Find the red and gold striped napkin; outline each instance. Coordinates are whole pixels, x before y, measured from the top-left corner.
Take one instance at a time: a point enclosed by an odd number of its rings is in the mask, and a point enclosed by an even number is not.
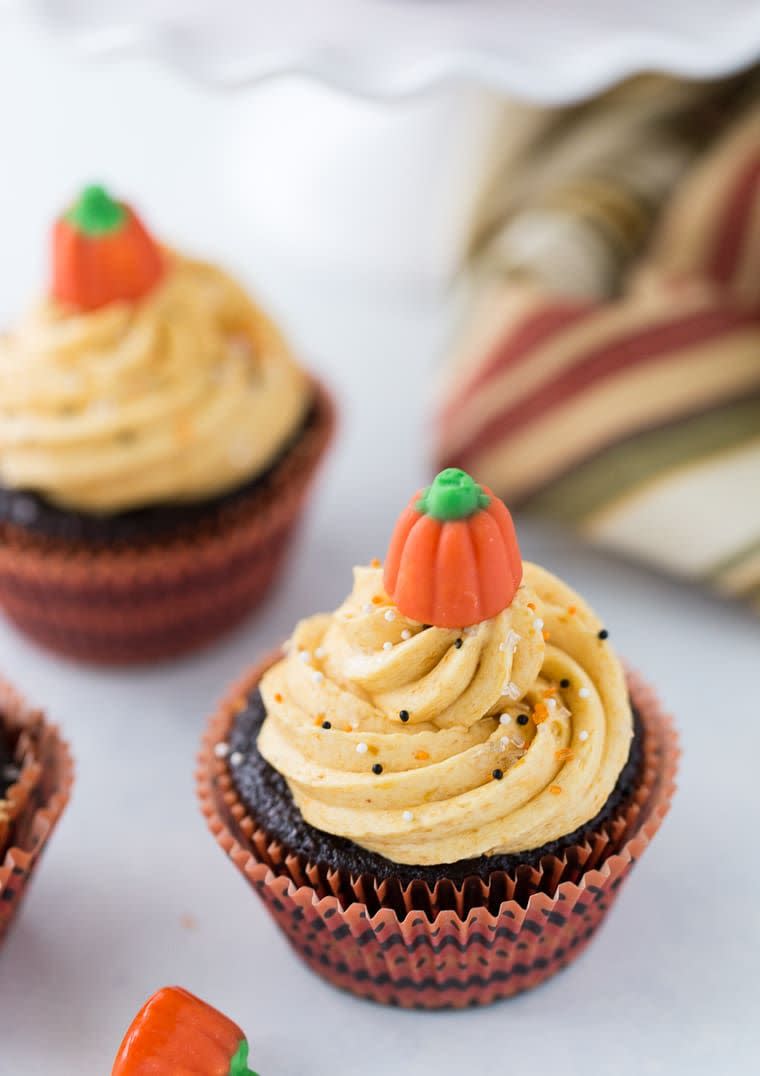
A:
[[[686,577],[708,581],[722,592],[743,596],[760,611],[760,106],[739,118],[687,171],[668,200],[653,230],[646,255],[627,273],[621,294],[611,300],[552,294],[539,280],[495,272],[483,286],[470,316],[464,344],[450,364],[437,424],[437,463],[465,467],[516,507],[568,523],[590,539]]]

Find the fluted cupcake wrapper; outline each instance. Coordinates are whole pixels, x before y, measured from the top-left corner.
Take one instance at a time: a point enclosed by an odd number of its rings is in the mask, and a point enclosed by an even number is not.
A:
[[[670,718],[664,715],[652,690],[634,673],[628,674],[630,695],[642,721],[644,754],[639,781],[631,797],[602,827],[584,834],[584,842],[543,858],[538,867],[518,867],[513,873],[495,872],[486,880],[474,877],[457,884],[444,879],[431,888],[420,880],[407,885],[327,871],[286,850],[250,818],[233,785],[227,762],[215,756],[215,745],[226,740],[240,703],[257,682],[271,659],[250,672],[225,701],[207,729],[199,760],[198,789],[201,806],[212,833],[261,898],[298,953],[312,969],[335,985],[377,1002],[413,1008],[459,1008],[496,1001],[537,985],[568,964],[584,948],[607,913],[630,869],[646,848],[668,810],[675,786],[679,743]]]
[[[49,724],[40,711],[30,708],[11,686],[0,679],[0,725],[16,739],[14,755],[20,773],[16,782],[10,786],[0,807],[4,821],[0,821],[0,941],[4,937],[18,908],[45,846],[69,799],[74,776],[73,761],[67,745],[61,738],[56,727]]]
[[[196,521],[170,539],[147,545],[100,546],[84,543],[70,544],[43,536],[20,526],[6,525],[0,538],[0,603],[9,617],[27,634],[50,649],[86,661],[118,664],[146,661],[179,654],[211,641],[243,619],[260,601],[279,575],[318,465],[331,438],[335,422],[334,404],[326,390],[315,382],[314,418],[268,479],[266,497],[256,488],[225,508],[221,524],[215,510],[210,509],[210,527]]]

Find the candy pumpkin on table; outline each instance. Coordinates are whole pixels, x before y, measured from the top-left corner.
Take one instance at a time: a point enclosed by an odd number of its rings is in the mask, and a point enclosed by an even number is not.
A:
[[[112,1070],[112,1076],[257,1076],[248,1066],[249,1045],[242,1030],[226,1016],[181,987],[165,987],[153,995],[142,1007],[124,1037]]]

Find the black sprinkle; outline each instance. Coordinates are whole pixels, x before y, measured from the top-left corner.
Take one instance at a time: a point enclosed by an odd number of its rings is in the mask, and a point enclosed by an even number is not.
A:
[[[322,728],[327,730],[331,729],[332,726],[330,721],[329,720],[325,720],[322,724]]]
[[[524,726],[524,725],[528,724],[529,719],[527,715],[521,714],[516,717],[517,724]]]
[[[564,689],[569,688],[570,686],[570,680],[566,678],[564,678],[560,680],[560,687]]]
[[[402,722],[408,722],[410,718],[409,710],[403,709],[399,713],[399,717]]]
[[[372,767],[372,772],[377,775],[381,774],[383,772],[383,768],[381,764],[375,763]]]
[[[463,644],[463,640],[461,638],[457,638],[454,645],[457,649],[461,648]]]
[[[492,777],[496,780],[501,780],[503,777],[503,771],[497,768],[492,771]]]
[[[603,640],[608,639],[609,633],[607,629],[603,629],[598,632],[598,639]]]

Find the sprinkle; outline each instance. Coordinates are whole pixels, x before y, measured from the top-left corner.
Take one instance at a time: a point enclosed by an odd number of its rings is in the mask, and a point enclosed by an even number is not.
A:
[[[376,557],[371,560],[371,567],[376,569],[380,567],[381,563],[379,559]]]
[[[609,635],[608,629],[601,629],[598,633],[598,638],[601,640],[606,640]]]
[[[383,768],[381,764],[375,763],[372,767],[372,771],[374,775],[379,775],[383,772]]]
[[[357,726],[353,726],[349,724],[347,724],[342,727],[344,732],[350,732]]]
[[[309,663],[311,659],[311,655],[309,651],[304,649],[299,651],[298,656],[300,660],[304,663]]]
[[[511,715],[505,712],[499,715],[499,721],[501,725],[506,725],[510,723],[512,719]]]
[[[504,736],[500,738],[499,744],[502,750],[506,750],[508,747],[510,742],[509,737]]]
[[[496,768],[492,772],[492,777],[496,780],[501,780],[504,775],[501,769]]]
[[[580,688],[578,693],[580,698],[586,698],[590,697],[591,693],[590,689],[586,687]]]
[[[234,751],[230,756],[230,764],[233,766],[239,766],[243,761],[244,757],[242,753],[238,751]]]
[[[571,748],[568,747],[559,749],[555,753],[555,757],[557,761],[568,761],[574,757],[574,752]]]
[[[373,605],[377,606],[383,603],[383,597],[380,595],[374,595],[371,600]]]
[[[536,607],[534,603],[532,602],[527,602],[527,607],[533,611],[535,611]]]
[[[562,791],[561,787],[555,784],[549,786],[549,792],[554,795],[560,795]]]
[[[524,726],[528,724],[529,720],[528,716],[524,714],[519,714],[516,719],[518,725]]]
[[[277,692],[274,695],[274,701],[278,703],[284,702],[283,701],[283,697],[281,693]]]
[[[544,626],[544,621],[540,617],[536,617],[533,622],[533,628],[538,631],[542,630]]]
[[[548,708],[546,704],[538,701],[535,706],[533,712],[534,718],[538,717],[539,723],[548,717]]]
[[[396,618],[396,611],[390,608],[385,611],[384,615],[384,619],[388,622],[393,622]]]
[[[503,688],[503,694],[512,699],[518,699],[521,693],[518,685],[512,681],[507,681]]]
[[[413,819],[413,813],[409,810],[405,810],[402,817],[405,822],[411,822]]]
[[[361,742],[356,745],[356,752],[360,754],[364,754],[368,752],[368,746],[365,742]]]
[[[401,638],[405,641],[411,638],[411,631],[408,629],[404,629],[401,634]]]
[[[578,735],[579,741],[583,742],[587,741],[589,737],[589,732],[586,730],[581,730]]]
[[[358,728],[359,724],[359,719],[354,716],[352,716],[349,721],[350,727],[354,730]]]
[[[315,649],[314,656],[319,660],[325,659],[326,653],[324,647],[320,646]]]
[[[313,683],[321,683],[324,679],[324,673],[319,670],[313,670],[311,676]]]
[[[462,638],[457,638],[454,644],[455,648],[459,649],[463,646],[463,642]]]
[[[326,730],[330,730],[332,726],[330,721],[329,720],[325,720],[324,722],[323,720],[321,727]]]
[[[546,701],[546,705],[548,706],[549,710],[554,711],[557,707],[557,700],[553,697],[549,697]]]
[[[575,615],[577,611],[577,607],[574,605],[570,605],[567,609],[567,614],[571,616]]]
[[[570,687],[570,680],[567,678],[562,678],[560,681],[560,687],[564,689],[566,689]]]
[[[403,709],[399,711],[399,717],[402,722],[408,722],[410,718],[409,710]]]
[[[542,633],[543,640],[548,642],[551,636],[550,632],[547,630],[543,630]]]
[[[229,745],[225,742],[220,742],[215,745],[214,752],[215,756],[220,759],[226,758],[230,751]]]
[[[428,752],[424,750],[420,750],[415,753],[414,758],[418,760],[422,761],[426,760],[430,758],[430,756]]]
[[[390,651],[392,648],[392,642],[388,640],[383,643],[383,650],[386,651]]]

